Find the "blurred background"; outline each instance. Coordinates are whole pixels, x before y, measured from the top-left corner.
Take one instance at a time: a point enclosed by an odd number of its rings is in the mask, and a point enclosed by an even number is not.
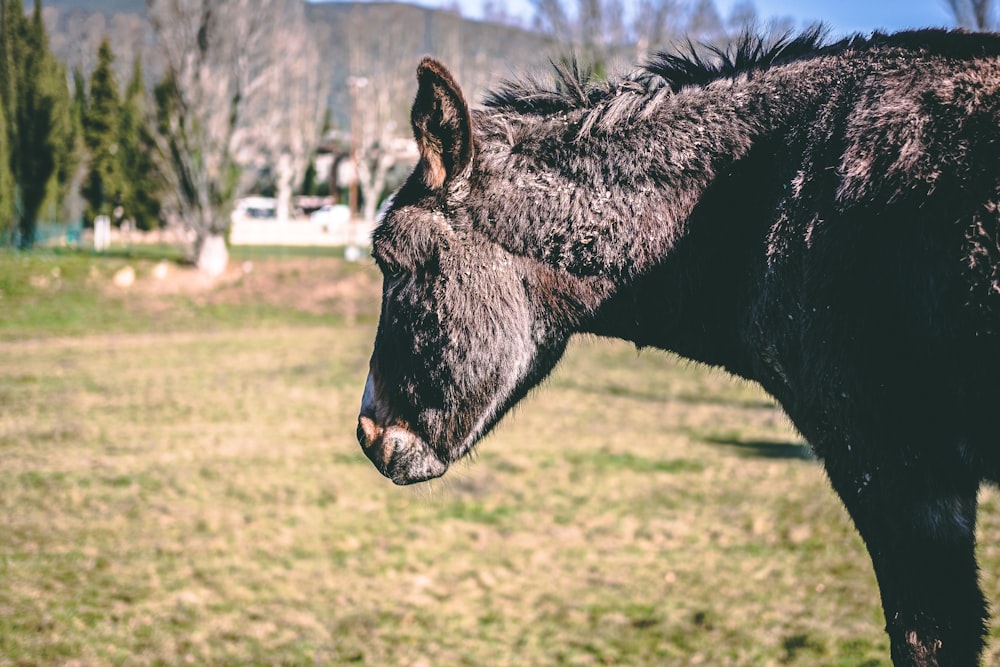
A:
[[[748,0],[540,0],[403,3],[278,0],[0,0],[0,665],[268,664],[309,665],[888,665],[881,611],[868,557],[815,459],[774,402],[757,387],[659,352],[593,339],[575,341],[557,371],[462,464],[434,483],[398,489],[375,472],[354,440],[356,417],[380,307],[381,277],[367,254],[368,238],[386,199],[417,161],[408,118],[420,56],[434,54],[452,69],[473,104],[502,79],[523,71],[545,76],[552,60],[574,52],[600,77],[630,67],[654,52],[705,42],[723,46],[747,28],[775,37],[823,20],[831,36],[929,26],[991,29],[998,13],[991,0],[834,1]],[[979,554],[987,596],[1000,593],[1000,527],[994,491],[983,491]],[[985,663],[1000,661],[996,630]]]
[[[382,201],[401,181],[416,159],[408,122],[415,64],[423,54],[433,54],[448,64],[473,102],[499,80],[519,72],[545,72],[551,59],[574,53],[600,76],[640,63],[656,50],[675,50],[690,42],[723,45],[747,28],[776,36],[823,21],[833,36],[931,26],[992,27],[996,15],[988,0],[930,0],[882,3],[727,0],[540,0],[409,3],[393,2],[303,2],[299,0],[113,0],[4,0],[2,113],[0,127],[0,243],[25,249],[39,243],[82,243],[100,216],[98,243],[123,232],[130,242],[142,242],[150,231],[166,232],[204,272],[220,272],[225,265],[226,238],[233,244],[363,245]],[[295,226],[265,224],[261,220],[313,222]]]

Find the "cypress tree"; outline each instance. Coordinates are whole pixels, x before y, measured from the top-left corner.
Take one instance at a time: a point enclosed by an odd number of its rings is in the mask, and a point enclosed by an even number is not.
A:
[[[5,241],[17,235],[23,248],[30,246],[34,240],[39,212],[44,209],[47,216],[56,217],[66,189],[67,173],[73,169],[72,151],[68,149],[71,130],[69,92],[64,69],[50,52],[42,15],[41,0],[36,0],[30,22],[25,16],[22,0],[0,0],[0,109],[2,113],[0,149],[0,235]]]
[[[309,196],[314,196],[317,192],[317,172],[315,168],[315,161],[314,159],[309,162],[305,171],[300,191],[302,195]]]
[[[19,231],[21,247],[28,247],[33,243],[39,209],[51,186],[50,179],[55,171],[57,146],[53,139],[53,127],[59,123],[57,110],[58,68],[48,49],[47,36],[43,24],[40,0],[36,0],[32,21],[24,24],[23,55],[17,77],[16,116],[16,142],[12,142],[14,175],[20,195]]]
[[[75,66],[72,75],[73,86],[69,109],[69,135],[67,139],[68,152],[70,159],[66,166],[67,177],[64,187],[64,215],[66,220],[76,222],[84,219],[84,202],[81,191],[84,179],[88,173],[86,163],[87,151],[84,139],[84,116],[87,105],[87,83],[80,67]]]
[[[65,204],[73,184],[73,180],[82,158],[73,116],[73,101],[67,82],[67,73],[64,65],[56,60],[52,54],[47,52],[45,57],[44,78],[38,83],[51,104],[51,122],[49,140],[53,153],[53,170],[48,182],[41,210],[41,216],[53,220],[65,217]]]
[[[133,65],[133,73],[126,89],[125,98],[121,108],[119,138],[124,214],[133,220],[139,229],[150,230],[158,223],[160,207],[152,157],[153,145],[147,125],[150,109],[143,79],[141,59],[137,56]]]
[[[10,153],[8,143],[8,130],[4,105],[0,105],[0,246],[9,244],[16,226],[15,209],[14,204],[15,192],[13,175],[10,168]]]
[[[84,140],[90,156],[90,163],[82,194],[87,202],[87,219],[91,220],[98,215],[111,215],[115,207],[122,204],[123,191],[120,166],[119,139],[121,107],[117,85],[112,67],[114,58],[108,38],[103,38],[98,50],[98,63],[91,76],[88,102],[83,118]]]
[[[24,18],[22,0],[0,0],[0,243],[7,244],[14,238],[17,223],[17,188],[14,159],[17,151],[17,133],[16,128],[17,110],[18,64],[22,56]]]
[[[82,133],[83,118],[87,107],[87,84],[82,70],[78,64],[73,70],[73,112],[79,121]]]
[[[0,95],[7,120],[7,131],[12,137],[15,133],[13,122],[16,112],[18,73],[18,64],[22,58],[25,19],[21,0],[0,0]]]

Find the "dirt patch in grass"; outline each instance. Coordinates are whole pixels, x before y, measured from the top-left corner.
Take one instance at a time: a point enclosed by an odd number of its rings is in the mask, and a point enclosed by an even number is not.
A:
[[[231,262],[227,272],[216,278],[209,278],[189,265],[152,256],[102,256],[81,252],[42,252],[31,254],[0,253],[0,341],[48,336],[86,335],[100,332],[125,333],[233,329],[248,326],[284,326],[296,324],[375,322],[380,308],[381,278],[371,259],[352,263],[335,256],[269,258]]]
[[[377,316],[380,301],[381,277],[372,262],[350,263],[335,257],[264,259],[231,262],[225,273],[217,277],[209,277],[188,265],[164,262],[147,266],[128,289],[117,286],[112,276],[102,282],[106,293],[117,295],[128,292],[142,298],[186,297],[201,305],[229,305],[262,304],[316,314],[337,314],[349,321]]]
[[[214,290],[206,297],[211,303],[243,303],[249,301],[281,305],[316,314],[338,313],[352,323],[359,317],[374,318],[379,312],[381,293],[381,276],[372,264],[355,265],[336,259],[321,259],[312,258],[291,260],[262,260],[241,263],[236,276]]]

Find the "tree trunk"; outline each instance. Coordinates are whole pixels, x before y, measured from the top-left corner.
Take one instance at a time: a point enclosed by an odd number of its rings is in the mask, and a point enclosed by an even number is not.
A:
[[[290,219],[290,215],[292,208],[292,193],[294,186],[293,182],[295,175],[292,164],[291,158],[287,153],[283,153],[279,157],[275,167],[277,187],[276,198],[276,206],[277,220],[280,222],[286,222]]]
[[[210,232],[197,238],[195,246],[195,263],[197,268],[207,275],[214,277],[221,275],[225,270],[228,263],[229,255],[228,248],[224,235]]]

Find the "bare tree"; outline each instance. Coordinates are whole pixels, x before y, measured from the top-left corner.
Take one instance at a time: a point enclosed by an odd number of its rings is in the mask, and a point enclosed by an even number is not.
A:
[[[343,24],[345,41],[348,45],[349,74],[345,82],[350,92],[351,116],[351,148],[362,202],[361,217],[370,224],[374,220],[378,204],[387,186],[389,173],[405,154],[405,146],[409,145],[409,132],[406,101],[412,96],[413,55],[423,49],[422,36],[405,19],[412,10],[401,5],[393,10],[400,13],[400,20],[387,21],[382,30],[368,30],[366,9],[360,5]]]
[[[310,7],[311,15],[332,17],[339,31],[331,41],[336,55],[331,58],[338,70],[333,79],[331,110],[337,127],[350,131],[350,145],[360,198],[359,214],[371,224],[383,196],[405,176],[406,168],[418,158],[410,127],[409,110],[413,98],[415,65],[423,55],[431,54],[446,62],[461,80],[469,93],[469,100],[475,100],[492,84],[521,67],[535,69],[547,64],[548,41],[528,31],[465,21],[457,14],[439,12],[400,3],[326,3],[313,3]]]
[[[637,49],[637,60],[641,61],[648,57],[652,51],[665,48],[681,39],[683,28],[683,9],[679,0],[640,0],[633,24],[633,28]]]
[[[397,138],[402,132],[400,125],[392,116],[391,92],[379,85],[378,79],[363,77],[352,77],[347,84],[351,87],[356,108],[352,120],[352,149],[358,183],[361,193],[361,217],[369,224],[374,221],[378,204],[387,184],[388,174],[398,161],[399,152],[396,148]]]
[[[740,0],[731,7],[729,14],[725,19],[726,27],[730,35],[740,35],[748,31],[766,36],[768,40],[772,42],[794,33],[796,22],[791,16],[774,16],[764,21],[760,16],[752,0]]]
[[[570,6],[560,0],[531,0],[535,13],[534,23],[536,28],[551,35],[559,41],[571,47],[574,52],[599,75],[605,72],[616,58],[624,55],[623,51],[632,40],[626,23],[624,2],[620,0],[577,0]]]
[[[193,233],[192,257],[203,272],[220,274],[229,260],[225,237],[230,224],[229,215],[240,184],[240,162],[249,161],[249,153],[261,150],[260,132],[252,130],[254,123],[264,123],[272,133],[290,121],[285,93],[305,84],[293,77],[310,69],[289,67],[289,54],[300,55],[291,46],[308,40],[308,32],[299,0],[147,0],[147,12],[155,30],[166,65],[166,77],[157,90],[158,111],[157,156],[171,195],[167,203],[182,225]],[[297,152],[296,139],[287,137],[274,140],[275,154]],[[281,83],[278,102],[268,101],[275,93],[277,82]]]
[[[155,44],[152,25],[139,13],[123,11],[108,15],[99,11],[63,8],[46,3],[43,9],[43,16],[50,39],[50,47],[53,53],[66,64],[68,72],[78,67],[87,78],[97,64],[97,54],[100,43],[105,37],[110,40],[115,56],[114,68],[117,79],[122,86],[128,81],[136,58],[141,58],[145,73],[153,81],[160,79],[163,73],[160,61],[160,53]]]
[[[727,33],[724,23],[713,0],[696,0],[693,7],[685,30],[691,38],[709,43],[720,43],[726,39]]]
[[[485,0],[483,4],[483,21],[490,23],[518,26],[522,24],[523,19],[516,14],[511,12],[507,3],[500,0]]]
[[[260,93],[247,100],[242,122],[234,136],[234,144],[238,147],[237,163],[244,168],[257,166],[270,170],[274,177],[277,202],[276,209],[279,220],[287,219],[292,210],[292,195],[296,184],[300,182],[311,158],[313,149],[320,139],[331,79],[324,51],[320,46],[329,42],[326,30],[308,24],[303,4],[294,2],[283,11],[272,28],[281,38],[268,40],[264,47],[270,51],[266,61],[272,64],[260,73]],[[247,169],[249,176],[242,183],[249,184],[255,180]]]
[[[980,31],[991,30],[998,28],[997,9],[993,0],[946,0],[946,4],[960,26]]]
[[[600,75],[604,69],[610,68],[618,60],[632,61],[637,57],[641,61],[653,51],[666,49],[688,40],[718,43],[725,41],[729,35],[725,21],[720,16],[714,0],[641,0],[631,4],[633,11],[629,16],[625,3],[620,0],[532,0],[535,27],[567,45]],[[745,27],[747,22],[758,20],[752,3],[745,1],[736,6],[736,13],[730,22]]]
[[[573,38],[574,27],[567,8],[561,0],[532,0],[532,5],[534,9],[534,28],[540,31],[551,34],[562,40],[569,40]]]

